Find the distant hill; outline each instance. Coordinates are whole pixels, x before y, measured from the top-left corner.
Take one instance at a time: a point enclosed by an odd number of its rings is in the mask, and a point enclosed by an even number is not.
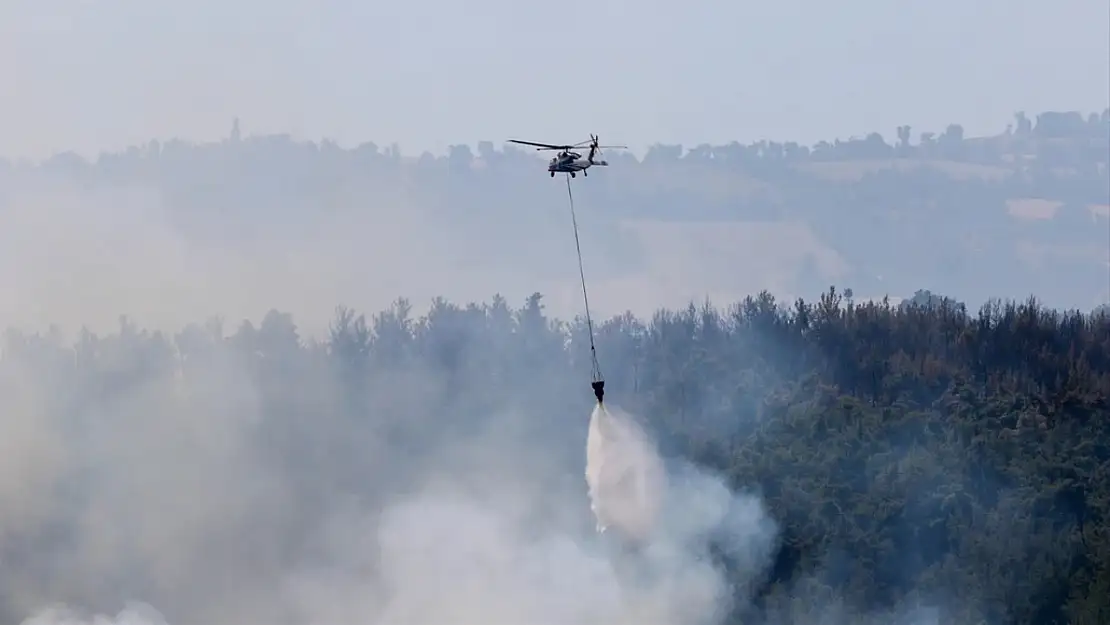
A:
[[[1107,301],[1110,224],[1110,109],[1100,113],[1046,112],[1030,118],[1020,112],[998,136],[966,137],[957,123],[936,134],[899,126],[889,140],[877,132],[865,137],[824,141],[812,146],[764,141],[747,145],[654,146],[642,157],[607,151],[611,167],[575,181],[585,251],[600,310],[614,313],[633,306],[638,311],[710,296],[726,299],[767,288],[785,297],[821,289],[833,283],[853,288],[860,297],[907,297],[924,288],[975,304],[993,296],[1021,298],[1034,291],[1049,305],[1087,309]],[[60,154],[40,164],[0,163],[0,210],[42,205],[64,189],[83,213],[119,210],[119,204],[145,206],[138,189],[158,204],[157,217],[192,249],[249,251],[273,266],[276,250],[291,259],[309,238],[339,254],[328,270],[337,285],[358,284],[381,295],[357,304],[378,307],[415,284],[459,298],[488,296],[494,288],[513,288],[517,297],[542,287],[556,312],[572,313],[578,300],[563,182],[550,179],[535,152],[491,143],[452,147],[447,155],[404,155],[400,149],[367,143],[347,150],[329,142],[297,142],[287,136],[241,136],[237,133],[220,142],[198,145],[176,140],[155,141],[88,162],[72,154]],[[406,264],[389,263],[389,245],[425,250],[422,273],[398,274]],[[383,238],[380,244],[358,240],[362,232]],[[389,276],[368,269],[390,265]]]

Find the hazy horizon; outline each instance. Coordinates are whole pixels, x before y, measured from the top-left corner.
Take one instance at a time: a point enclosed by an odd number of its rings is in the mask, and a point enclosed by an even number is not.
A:
[[[210,0],[171,6],[127,1],[59,4],[17,0],[0,6],[0,71],[11,84],[0,124],[3,156],[37,158],[67,150],[86,155],[174,137],[200,141],[226,136],[233,118],[241,118],[244,133],[288,133],[302,139],[328,138],[347,146],[367,141],[400,144],[405,151],[442,153],[447,146],[522,137],[541,141],[576,142],[591,133],[638,150],[654,143],[691,145],[765,139],[809,143],[877,132],[892,133],[901,124],[941,132],[948,123],[961,123],[968,136],[997,133],[1016,110],[1104,110],[1110,98],[1110,5],[1100,0],[1063,0],[1050,6],[1031,0],[986,0],[969,5],[951,0],[913,7],[863,0],[832,6],[812,0],[794,0],[753,6],[720,2],[681,3],[571,0],[552,7],[487,0],[459,5],[431,2],[366,5],[335,1],[310,4],[246,1],[232,6]]]
[[[292,313],[305,333],[320,336],[338,304],[373,314],[403,296],[421,313],[439,295],[457,303],[482,302],[499,293],[515,304],[538,290],[551,313],[568,320],[583,311],[564,181],[548,177],[534,151],[457,151],[446,157],[396,160],[380,146],[341,151],[274,138],[218,143],[145,145],[84,164],[61,158],[37,166],[0,169],[0,280],[0,323],[25,329],[114,328],[121,313],[145,326],[169,329],[206,317],[259,320],[270,308]],[[685,154],[663,145],[641,159],[606,153],[614,165],[573,183],[592,307],[598,318],[630,312],[641,316],[707,299],[723,307],[766,288],[782,300],[815,297],[830,285],[852,289],[858,300],[909,297],[922,288],[977,306],[989,298],[1039,297],[1050,306],[1086,310],[1107,302],[1107,219],[1110,207],[1106,174],[1110,117],[1106,110],[1089,117],[1030,111],[1011,133],[983,141],[962,141],[958,125],[934,137],[919,129],[883,141],[862,140],[808,148],[780,144],[724,146]]]

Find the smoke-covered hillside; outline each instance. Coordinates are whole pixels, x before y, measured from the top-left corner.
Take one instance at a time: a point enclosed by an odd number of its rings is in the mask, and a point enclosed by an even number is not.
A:
[[[1103,623],[1110,614],[1106,425],[1110,336],[1107,320],[1007,304],[971,314],[943,299],[909,308],[854,303],[835,292],[781,309],[765,294],[720,311],[696,308],[611,320],[599,330],[598,350],[609,387],[607,401],[645,428],[667,471],[660,535],[648,541],[595,531],[584,474],[590,396],[583,323],[563,324],[547,316],[537,295],[516,311],[500,300],[461,307],[441,301],[418,319],[403,301],[370,319],[339,309],[326,341],[305,342],[290,316],[273,311],[255,324],[198,323],[171,333],[149,332],[125,320],[115,332],[69,336],[8,332],[0,362],[0,605],[3,622],[39,625],[82,622],[65,618],[118,613],[130,601],[147,602],[173,625],[261,623],[580,623],[684,625],[758,623]],[[162,617],[150,612],[119,615],[129,625]],[[43,610],[61,602],[78,616]]]

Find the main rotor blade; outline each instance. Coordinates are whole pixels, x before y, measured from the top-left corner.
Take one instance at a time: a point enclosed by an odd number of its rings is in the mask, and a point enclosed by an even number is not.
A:
[[[570,149],[576,146],[568,145],[560,145],[541,143],[526,141],[511,139],[509,139],[508,142],[525,145],[536,146],[542,149],[555,149],[557,150]]]

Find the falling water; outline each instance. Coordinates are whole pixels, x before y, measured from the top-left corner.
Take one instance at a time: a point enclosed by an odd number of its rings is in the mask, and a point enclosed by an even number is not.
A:
[[[662,461],[656,449],[642,428],[630,417],[618,411],[613,411],[599,403],[592,412],[589,426],[586,455],[587,461],[585,473],[591,504],[599,532],[615,529],[625,538],[641,542],[649,539],[655,528],[664,492],[665,478]]]

